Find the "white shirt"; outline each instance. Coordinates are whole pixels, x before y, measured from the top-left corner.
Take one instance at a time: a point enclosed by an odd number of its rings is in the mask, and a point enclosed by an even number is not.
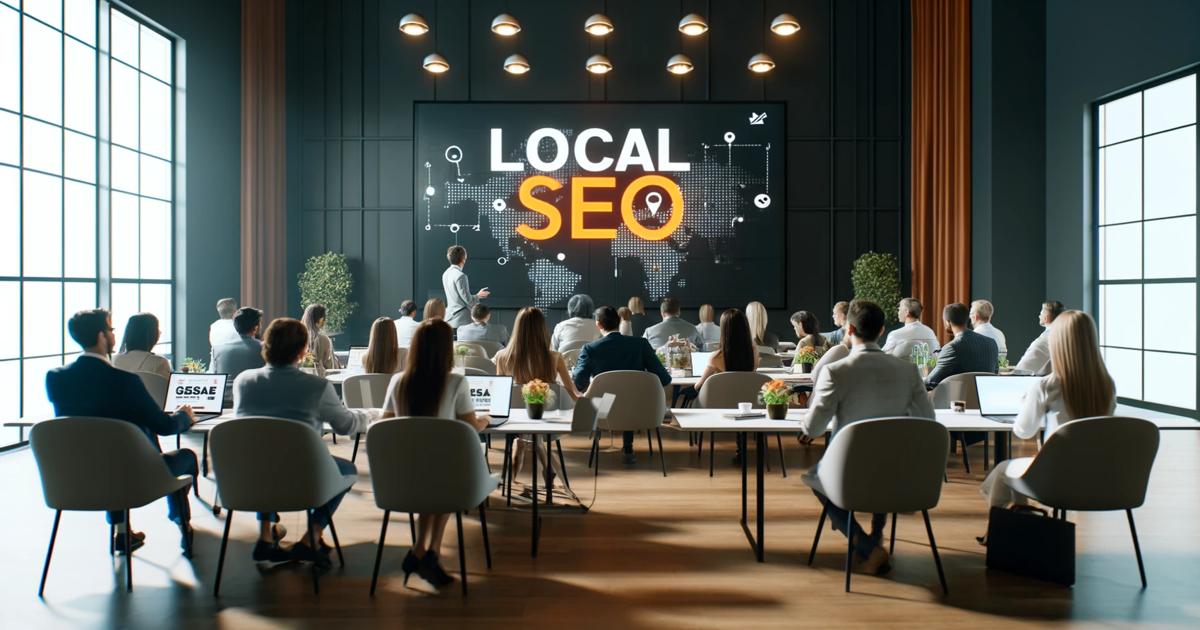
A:
[[[994,340],[1001,355],[1007,355],[1006,338],[1002,331],[995,327],[989,322],[985,322],[980,324],[973,329],[976,333],[986,336]]]
[[[896,357],[909,360],[913,346],[920,343],[928,344],[931,352],[939,350],[940,344],[934,331],[919,321],[907,322],[903,327],[889,333],[882,351]]]
[[[1061,387],[1056,376],[1050,375],[1040,379],[1034,383],[1024,397],[1022,408],[1013,425],[1013,434],[1022,439],[1029,439],[1035,436],[1040,429],[1045,428],[1047,438],[1061,425],[1075,419],[1066,409]],[[1111,415],[1115,410],[1116,402],[1114,397],[1105,415]]]
[[[1014,371],[1042,376],[1049,374],[1051,369],[1050,360],[1049,327],[1031,343],[1018,363],[1014,367]]]
[[[240,336],[237,332],[234,325],[233,318],[229,319],[219,319],[210,324],[209,337],[210,346],[214,347],[225,343],[238,340]]]
[[[712,322],[700,322],[696,327],[702,338],[705,344],[712,343],[719,343],[720,335],[720,329],[718,325]]]
[[[621,320],[618,329],[620,333],[625,336],[632,336],[633,333],[632,322],[631,320]]]
[[[465,376],[455,373],[450,373],[447,377],[437,410],[437,417],[451,419],[456,419],[460,416],[474,411],[474,403],[470,396],[469,388]],[[384,411],[390,411],[397,416],[404,416],[409,415],[406,404],[402,404],[394,398],[394,393],[398,388],[403,372],[394,375],[389,384],[383,407]]]
[[[601,334],[593,318],[573,317],[560,322],[555,326],[551,338],[551,350],[559,351],[562,345],[575,341],[583,341],[590,342],[600,338]]]
[[[857,421],[871,418],[909,416],[934,419],[935,413],[923,381],[914,364],[882,352],[875,343],[853,347],[849,356],[826,366],[818,376],[808,410],[800,423],[808,436],[823,435],[835,417],[837,421],[835,430]]]
[[[401,347],[407,348],[410,344],[413,334],[420,323],[412,316],[402,316],[394,321],[397,332],[398,344]]]

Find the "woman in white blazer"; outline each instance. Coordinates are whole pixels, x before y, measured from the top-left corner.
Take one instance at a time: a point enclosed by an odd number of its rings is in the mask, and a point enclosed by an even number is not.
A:
[[[125,328],[120,352],[111,359],[115,367],[131,372],[148,372],[160,375],[165,379],[169,379],[172,369],[170,363],[165,357],[152,353],[161,335],[158,318],[150,313],[139,313],[130,317]]]

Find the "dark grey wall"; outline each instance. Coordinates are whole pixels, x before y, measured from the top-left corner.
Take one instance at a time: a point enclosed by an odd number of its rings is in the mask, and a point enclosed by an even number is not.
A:
[[[1045,292],[1045,158],[1045,3],[1041,0],[973,0],[972,13],[972,297],[992,300],[997,312],[992,322],[1005,333],[1013,363],[1040,332],[1036,315]]]
[[[182,342],[176,349],[176,357],[190,356],[208,358],[207,325],[216,318],[214,304],[221,297],[240,295],[240,238],[240,2],[236,0],[207,0],[203,2],[181,2],[177,0],[130,0],[125,4],[183,39],[185,60],[185,119],[184,140],[175,158],[186,167],[186,179],[179,183],[176,239],[177,263],[176,331]]]
[[[339,347],[365,341],[370,320],[381,314],[393,315],[401,300],[412,296],[412,102],[419,100],[782,100],[788,104],[788,253],[788,306],[827,313],[834,301],[851,297],[849,267],[858,254],[871,249],[901,254],[906,250],[907,180],[906,167],[908,11],[905,0],[768,0],[765,8],[766,20],[785,10],[797,16],[804,28],[797,36],[783,39],[766,31],[759,5],[733,0],[650,2],[642,0],[537,1],[531,0],[290,0],[288,5],[289,153],[289,282],[302,269],[303,259],[327,250],[344,252],[351,261],[360,307]],[[676,25],[683,12],[704,13],[713,27],[707,35],[682,42]],[[778,66],[764,79],[751,75],[744,65],[764,39]],[[588,15],[605,10],[617,28],[606,40],[588,37],[581,28]],[[504,10],[516,15],[525,29],[513,40],[491,34],[490,19]],[[396,30],[401,15],[416,11],[432,22],[435,31],[417,39]],[[605,50],[616,68],[606,79],[589,75],[582,67],[587,55]],[[436,48],[450,60],[451,71],[436,80],[421,68],[421,58]],[[665,72],[665,59],[680,50],[693,58],[697,70],[681,79]],[[518,51],[530,58],[534,71],[519,78],[501,70],[503,56]],[[772,328],[791,337],[785,310],[771,313]],[[289,286],[290,304],[299,311],[296,287]]]
[[[1192,0],[1052,0],[1046,4],[1045,142],[1046,180],[1046,291],[1071,307],[1091,307],[1089,291],[1093,270],[1090,237],[1092,229],[1091,170],[1091,103],[1104,96],[1200,61],[1200,3]]]

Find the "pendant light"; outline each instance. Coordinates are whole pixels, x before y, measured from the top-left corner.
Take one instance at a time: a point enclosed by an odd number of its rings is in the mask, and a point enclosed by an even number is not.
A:
[[[604,14],[597,13],[592,15],[585,21],[584,30],[592,36],[601,37],[608,35],[614,30],[614,25],[610,19]]]
[[[770,25],[771,31],[780,36],[790,36],[801,30],[801,25],[795,16],[787,13],[782,13],[774,18]]]
[[[505,60],[503,66],[504,70],[511,74],[519,75],[527,73],[531,70],[531,66],[527,59],[522,54],[511,54]]]
[[[399,24],[399,30],[406,35],[413,36],[419,36],[424,34],[429,31],[429,26],[423,17],[415,13],[409,13],[402,17]]]
[[[425,57],[422,64],[425,70],[434,74],[441,74],[446,72],[450,69],[450,65],[447,59],[438,53],[431,53]]]
[[[491,31],[496,34],[505,37],[513,36],[521,31],[521,27],[517,19],[513,16],[507,13],[501,13],[494,18],[491,24]]]
[[[604,55],[600,54],[596,54],[589,57],[585,63],[586,70],[594,74],[605,74],[611,71],[613,68],[611,61]]]
[[[666,69],[673,74],[682,75],[690,73],[694,68],[693,63],[689,57],[683,54],[674,54],[667,62]]]
[[[682,18],[678,24],[678,30],[682,33],[689,36],[697,36],[706,32],[710,28],[702,16],[694,13],[689,13]]]
[[[748,69],[755,73],[762,74],[770,71],[776,66],[774,61],[767,53],[757,53],[750,58],[747,65]]]

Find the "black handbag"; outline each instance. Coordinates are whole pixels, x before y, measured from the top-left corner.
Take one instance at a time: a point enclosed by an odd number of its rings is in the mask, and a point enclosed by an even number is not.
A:
[[[988,568],[1035,578],[1067,586],[1073,585],[1075,580],[1075,524],[1068,521],[1052,518],[1044,510],[1028,506],[1017,506],[1012,509],[994,507],[990,510],[987,537],[986,564]]]

